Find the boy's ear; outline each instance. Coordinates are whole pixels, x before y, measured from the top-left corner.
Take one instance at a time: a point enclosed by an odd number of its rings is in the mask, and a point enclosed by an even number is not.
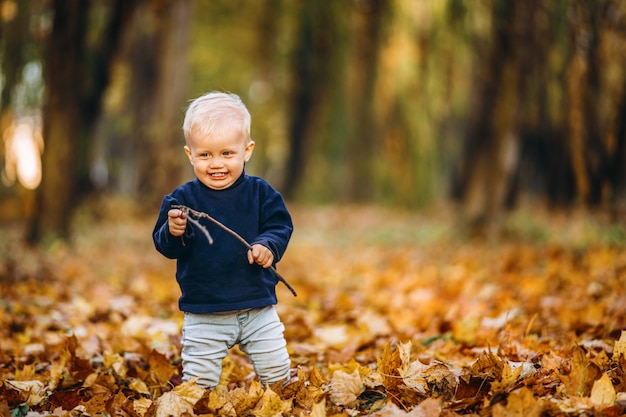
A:
[[[192,154],[190,148],[188,146],[184,146],[184,150],[190,162],[193,164],[192,159]]]
[[[245,151],[245,156],[244,161],[247,162],[249,161],[252,155],[253,151],[254,150],[255,142],[251,140],[247,145]]]

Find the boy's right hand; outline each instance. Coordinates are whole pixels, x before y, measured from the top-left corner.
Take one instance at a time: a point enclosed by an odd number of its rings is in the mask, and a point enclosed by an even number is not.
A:
[[[170,234],[174,236],[182,236],[186,230],[187,222],[187,215],[182,211],[178,209],[172,209],[168,211],[168,225]]]

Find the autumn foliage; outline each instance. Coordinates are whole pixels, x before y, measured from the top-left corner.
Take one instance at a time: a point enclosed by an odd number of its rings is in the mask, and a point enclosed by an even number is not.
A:
[[[582,219],[550,218],[546,228],[510,228],[504,235],[478,240],[461,237],[462,232],[449,219],[363,208],[297,208],[293,208],[296,233],[286,256],[279,265],[280,272],[299,293],[296,298],[280,283],[278,311],[284,321],[295,377],[290,385],[264,387],[256,380],[248,359],[235,347],[225,360],[221,384],[211,392],[199,388],[194,382],[180,383],[180,330],[183,318],[177,308],[178,289],[173,276],[174,264],[154,251],[150,238],[153,216],[131,215],[121,222],[84,215],[76,223],[76,238],[72,245],[53,244],[42,252],[17,245],[18,227],[4,227],[0,241],[0,414],[7,416],[199,416],[203,415],[272,417],[277,416],[446,416],[469,415],[517,416],[622,415],[626,412],[626,282],[626,252],[623,245],[591,236]]]

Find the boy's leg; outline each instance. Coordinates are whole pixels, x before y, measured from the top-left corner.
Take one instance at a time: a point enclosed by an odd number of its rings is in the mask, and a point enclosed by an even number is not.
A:
[[[182,352],[183,380],[186,381],[194,377],[198,377],[197,384],[207,388],[214,388],[219,382],[222,369],[222,361],[228,353],[228,349],[233,346],[236,341],[239,331],[236,321],[236,314],[197,314],[185,313],[182,340]]]
[[[248,355],[256,373],[263,384],[269,384],[281,381],[288,381],[290,373],[291,364],[284,336],[284,326],[280,320],[274,306],[269,306],[265,308],[250,310],[239,314],[239,320],[242,331],[242,335],[239,343],[241,350]]]

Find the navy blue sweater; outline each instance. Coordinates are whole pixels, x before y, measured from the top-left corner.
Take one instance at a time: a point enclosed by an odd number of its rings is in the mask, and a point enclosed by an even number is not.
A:
[[[268,306],[277,303],[275,289],[278,279],[272,271],[255,263],[250,265],[247,258],[247,248],[237,239],[205,218],[200,220],[215,240],[211,246],[205,235],[188,221],[184,236],[175,237],[169,233],[167,213],[173,204],[181,204],[206,213],[237,233],[252,245],[259,243],[270,249],[274,256],[274,264],[280,260],[286,249],[293,230],[291,217],[280,194],[261,178],[249,176],[244,173],[230,188],[222,190],[210,189],[196,179],[181,185],[163,199],[158,218],[153,231],[153,238],[156,249],[166,257],[177,260],[176,278],[182,293],[178,304],[182,311],[194,313],[210,313]]]

